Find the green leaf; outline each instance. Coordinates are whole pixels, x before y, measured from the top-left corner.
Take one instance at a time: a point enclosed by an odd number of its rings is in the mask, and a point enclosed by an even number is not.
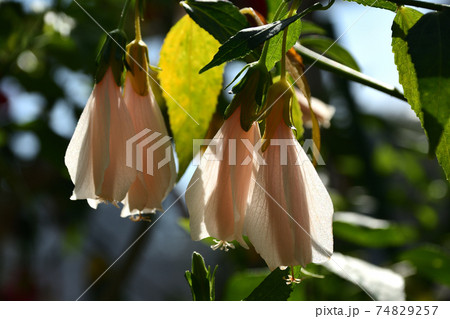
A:
[[[215,300],[215,273],[217,269],[217,265],[212,274],[210,267],[206,268],[206,266],[203,258],[198,252],[194,252],[192,256],[192,272],[186,271],[185,273],[185,277],[190,287],[194,302],[195,301],[211,301]]]
[[[276,12],[280,5],[284,0],[268,0],[270,1],[266,1],[267,5],[267,20],[268,22],[272,22]]]
[[[371,217],[355,213],[345,213],[335,213],[334,217],[333,230],[335,236],[337,237],[361,246],[372,247],[382,247],[401,246],[417,237],[417,232],[411,227],[389,223],[388,221],[371,218]]]
[[[219,42],[197,24],[187,15],[176,23],[169,32],[165,40],[161,50],[160,66],[162,70],[159,75],[161,81],[161,85],[164,90],[163,95],[167,103],[171,129],[173,133],[179,165],[178,177],[182,176],[193,156],[192,139],[203,139],[208,129],[209,123],[216,108],[218,97],[222,89],[222,80],[223,66],[200,75],[198,71],[210,58],[219,46]]]
[[[450,180],[450,121],[448,121],[447,124],[444,129],[439,145],[437,146],[436,153],[437,158],[444,171],[446,175],[447,180]]]
[[[344,0],[350,2],[355,2],[362,5],[367,6],[384,9],[390,10],[395,12],[397,8],[397,5],[391,2],[383,0]]]
[[[238,301],[242,300],[250,294],[258,285],[262,283],[265,278],[271,273],[266,267],[262,269],[250,269],[240,272],[235,273],[227,280],[224,293],[223,299],[229,301]]]
[[[304,46],[320,54],[323,54],[331,59],[336,61],[349,67],[355,70],[360,71],[359,67],[357,63],[349,52],[331,39],[329,38],[318,36],[306,36],[301,38],[300,43]]]
[[[409,49],[408,52],[414,65],[417,77],[419,94],[423,115],[423,124],[428,136],[430,147],[429,153],[436,153],[439,161],[446,173],[448,179],[450,175],[450,57],[450,10],[443,10],[438,12],[432,12],[422,16],[417,22],[409,31],[406,37]]]
[[[404,90],[404,94],[412,108],[420,119],[423,121],[423,116],[421,109],[416,72],[410,56],[408,53],[408,45],[406,41],[406,36],[411,28],[421,17],[423,14],[418,11],[410,8],[400,7],[398,10],[393,22],[392,29],[392,50],[394,54],[394,58],[399,74],[399,81],[402,85]]]
[[[189,15],[196,23],[207,31],[221,43],[223,43],[242,29],[247,28],[248,27],[248,23],[244,15],[240,13],[239,9],[229,1],[224,1],[210,0],[206,1],[190,0],[180,2]]]
[[[326,30],[314,23],[310,21],[306,20],[302,20],[302,34],[311,34],[326,35]]]
[[[248,297],[243,300],[250,301],[286,301],[289,297],[292,290],[292,285],[287,285],[285,279],[289,274],[289,268],[282,270],[278,268],[273,271],[265,278],[261,284],[256,287]]]
[[[302,14],[297,14],[292,17],[265,25],[256,27],[247,28],[240,31],[224,43],[211,61],[199,71],[204,72],[209,69],[222,64],[222,63],[245,57],[262,44],[279,33],[285,28],[300,18]]]
[[[418,274],[430,279],[436,282],[450,286],[450,255],[448,251],[445,251],[438,247],[429,245],[425,245],[408,251],[399,256],[403,260],[408,260],[416,267]]]
[[[283,33],[280,33],[270,39],[267,53],[266,64],[267,69],[270,71],[281,58],[282,50]],[[302,21],[299,19],[293,23],[289,27],[287,32],[286,45],[286,52],[296,43],[300,36],[302,27]]]

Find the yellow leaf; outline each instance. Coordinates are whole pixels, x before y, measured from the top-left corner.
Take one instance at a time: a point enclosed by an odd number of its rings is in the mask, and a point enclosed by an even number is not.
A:
[[[171,129],[173,133],[179,165],[179,179],[183,174],[193,157],[193,139],[201,139],[205,137],[212,116],[216,109],[219,94],[222,89],[222,83],[223,65],[199,74],[199,70],[211,60],[220,45],[210,34],[196,24],[187,14],[173,26],[166,37],[160,53],[160,66],[162,70],[159,75],[164,97],[167,104]]]

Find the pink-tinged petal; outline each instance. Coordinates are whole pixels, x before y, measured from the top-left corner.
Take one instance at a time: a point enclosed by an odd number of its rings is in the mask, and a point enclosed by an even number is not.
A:
[[[108,94],[108,81],[106,77],[95,86],[83,111],[71,140],[68,146],[65,156],[65,163],[75,187],[71,199],[95,199],[100,192],[104,177],[104,173],[109,163],[109,134],[110,112],[109,105],[105,103],[105,98]]]
[[[252,177],[255,173],[256,168],[252,151],[245,146],[243,140],[253,146],[260,138],[259,128],[255,122],[247,133],[241,128],[239,119],[240,107],[234,111],[231,117],[227,119],[206,150],[189,184],[186,194],[186,202],[190,216],[191,237],[195,240],[200,240],[207,237],[215,237],[222,241],[228,241],[237,240],[242,246],[248,248],[242,237],[242,231],[245,219],[248,197],[253,187]]]
[[[254,180],[258,168],[255,156],[244,143],[243,140],[247,141],[248,145],[254,146],[261,138],[258,123],[253,123],[249,131],[245,133],[245,136],[236,138],[236,165],[231,165],[230,170],[230,175],[232,195],[232,200],[234,211],[234,226],[235,238],[243,247],[248,248],[248,246],[242,238],[243,229],[244,227],[246,210],[251,200],[254,186]],[[233,130],[240,129],[241,126],[233,128]],[[249,164],[243,164],[247,162]]]
[[[109,164],[105,172],[101,193],[98,194],[101,199],[112,202],[122,201],[136,176],[135,169],[126,165],[126,141],[135,135],[130,115],[127,109],[119,87],[115,83],[111,70],[104,75],[108,85],[107,94],[104,98],[104,103],[110,106],[109,146]]]
[[[300,265],[304,266],[311,262],[317,263],[326,261],[331,255],[333,250],[332,223],[333,205],[326,189],[306,154],[296,140],[292,132],[284,123],[280,123],[269,146],[263,155],[267,164],[259,168],[251,204],[248,209],[245,224],[245,231],[256,250],[266,262],[271,270],[281,266]],[[281,156],[282,147],[272,144],[275,139],[286,140],[288,144],[294,144],[286,148],[286,160],[284,164]]]
[[[154,212],[157,210],[162,210],[162,202],[175,185],[176,177],[176,170],[172,145],[170,141],[162,114],[151,90],[149,90],[149,94],[143,96],[136,93],[132,87],[130,75],[128,74],[126,80],[124,98],[133,123],[135,134],[148,130],[134,145],[136,149],[140,142],[143,149],[142,158],[142,167],[138,170],[136,178],[128,193],[127,200],[124,202],[129,213],[123,212],[122,215],[127,216],[137,214],[144,212]],[[136,150],[133,153],[133,165],[136,165]],[[146,154],[149,149],[151,154]],[[159,163],[165,163],[160,167]],[[168,162],[164,162],[168,158]]]
[[[136,211],[135,213],[139,214],[139,212],[144,210],[147,202],[147,190],[144,183],[142,182],[141,178],[136,178],[129,190],[125,202],[129,210],[130,210],[130,214],[126,216],[132,215],[132,213],[135,209]],[[132,207],[131,207],[129,203],[132,203]]]
[[[75,186],[72,199],[92,199],[89,204],[95,207],[94,200],[117,202],[123,199],[135,176],[135,170],[126,166],[125,157],[126,140],[132,136],[134,132],[132,126],[131,120],[120,92],[120,88],[116,85],[111,69],[108,69],[101,81],[96,84],[78,123],[65,155],[65,162]]]
[[[97,209],[98,205],[99,203],[100,205],[101,201],[93,199],[88,198],[87,201],[89,206],[94,209]]]

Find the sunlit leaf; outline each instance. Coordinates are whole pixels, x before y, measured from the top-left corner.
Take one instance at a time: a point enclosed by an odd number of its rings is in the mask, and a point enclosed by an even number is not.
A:
[[[383,0],[344,0],[350,2],[355,2],[362,5],[367,6],[378,8],[385,9],[392,11],[394,11],[397,9],[397,5],[395,3]]]
[[[450,121],[448,121],[447,124],[444,129],[439,145],[437,146],[436,153],[437,158],[444,171],[446,175],[447,180],[450,180]]]
[[[281,32],[269,40],[269,44],[266,61],[266,66],[268,70],[271,70],[275,65],[281,58],[282,50],[282,41],[284,32]],[[296,43],[300,36],[302,27],[302,23],[300,19],[290,25],[287,32],[286,43],[286,51],[288,50]]]
[[[402,85],[404,89],[404,94],[413,109],[420,119],[423,120],[420,103],[416,73],[410,56],[408,53],[408,45],[406,41],[406,36],[410,28],[419,20],[422,15],[419,11],[405,7],[399,7],[392,26],[392,50],[394,54],[394,58],[399,74],[399,81]]]
[[[211,61],[200,70],[202,72],[226,62],[245,57],[246,56],[263,43],[276,35],[292,23],[299,19],[301,17],[300,13],[286,19],[261,26],[248,28],[240,31],[234,36],[224,43]]]
[[[229,1],[224,1],[210,0],[206,1],[190,0],[180,2],[192,19],[199,25],[207,31],[221,43],[223,43],[240,30],[248,27],[247,21],[244,15],[240,13],[239,9]]]
[[[222,80],[223,66],[201,74],[197,73],[201,67],[210,60],[213,54],[219,48],[219,42],[203,29],[198,26],[189,16],[185,16],[172,27],[165,40],[161,50],[160,66],[162,70],[159,75],[164,90],[163,95],[167,103],[171,129],[173,133],[179,164],[179,178],[183,174],[193,156],[192,140],[204,138],[211,118],[216,108],[218,96],[222,88]]]
[[[301,38],[300,43],[304,46],[320,54],[323,54],[331,59],[343,64],[358,71],[360,70],[358,64],[349,52],[337,43],[335,43],[332,39],[320,36],[306,36]]]
[[[331,260],[322,265],[332,272],[358,286],[362,289],[372,298],[376,300],[383,301],[391,300],[400,301],[405,300],[405,294],[404,290],[405,286],[404,279],[400,275],[389,269],[380,267],[369,263],[360,259],[334,252]]]
[[[266,1],[267,5],[267,20],[268,22],[272,22],[276,12],[280,5],[284,0],[269,0],[271,1]]]
[[[428,135],[430,147],[430,154],[435,152],[448,177],[450,176],[450,64],[450,9],[437,12],[433,12],[423,15],[411,28],[406,36],[406,40],[409,48],[408,52],[414,65],[415,71],[417,76],[419,95],[423,116],[423,125]]]

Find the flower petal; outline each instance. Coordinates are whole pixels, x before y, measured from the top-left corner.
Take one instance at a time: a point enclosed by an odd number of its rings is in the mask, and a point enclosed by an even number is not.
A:
[[[299,265],[305,265],[311,262],[316,263],[326,261],[331,256],[333,248],[332,228],[332,220],[333,206],[327,191],[310,161],[303,150],[295,139],[291,130],[281,122],[273,138],[288,141],[292,146],[287,146],[286,163],[282,161],[282,150],[280,146],[271,144],[263,154],[267,164],[259,169],[251,204],[248,209],[245,224],[245,232],[257,251],[272,270],[280,266]]]
[[[234,111],[231,117],[227,119],[206,150],[189,184],[186,194],[186,203],[190,214],[191,236],[195,241],[208,237],[214,237],[224,241],[237,240],[243,247],[248,248],[242,236],[242,232],[248,201],[248,195],[252,193],[253,186],[252,177],[256,171],[253,153],[245,145],[243,141],[253,146],[260,138],[259,128],[255,122],[247,133],[240,127],[240,107]]]
[[[96,199],[101,190],[104,177],[104,173],[109,163],[109,131],[110,113],[109,106],[105,103],[104,99],[107,94],[108,87],[106,77],[102,81],[96,84],[83,111],[67,149],[65,156],[65,164],[68,169],[71,179],[75,186],[71,199]]]
[[[144,151],[142,154],[142,171],[138,171],[136,178],[128,193],[126,204],[131,214],[138,214],[141,212],[154,212],[157,210],[162,210],[162,202],[175,185],[176,177],[176,171],[172,144],[168,137],[167,131],[163,117],[154,97],[153,93],[149,89],[149,94],[142,96],[135,92],[131,83],[131,75],[127,74],[125,86],[125,101],[131,116],[135,133],[138,134],[144,130],[149,130],[149,134],[156,134],[156,138],[143,145]],[[160,167],[160,163],[163,163],[167,156],[169,161]],[[143,139],[147,138],[148,134],[145,134]],[[151,150],[151,155],[146,152]],[[148,173],[150,168],[152,174]],[[138,143],[143,141],[138,139]]]
[[[107,93],[104,97],[104,103],[109,104],[110,110],[109,143],[109,164],[105,172],[101,193],[98,195],[101,199],[114,202],[123,200],[136,175],[135,169],[131,168],[126,165],[126,143],[134,134],[133,125],[119,87],[115,83],[112,72],[108,70],[105,76],[106,83],[108,86]]]

